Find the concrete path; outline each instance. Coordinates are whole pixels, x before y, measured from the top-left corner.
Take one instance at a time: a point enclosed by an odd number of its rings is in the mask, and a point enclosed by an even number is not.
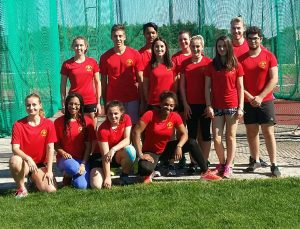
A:
[[[277,160],[283,177],[289,177],[293,176],[300,177],[300,130],[298,126],[294,125],[277,125],[275,129],[276,133],[277,149]],[[239,124],[237,136],[237,150],[235,160],[235,166],[234,166],[232,179],[263,179],[270,178],[270,168],[261,168],[251,174],[242,172],[247,166],[249,155],[249,150],[245,133],[245,128],[243,124]],[[11,147],[10,143],[11,139],[9,138],[0,138],[0,189],[12,189],[16,187],[9,171],[8,162],[11,155]],[[153,179],[159,181],[174,180],[194,180],[199,179],[199,175],[190,176],[182,175],[183,176],[169,177],[161,177],[155,178]],[[268,162],[269,161],[265,145],[263,139],[261,139],[261,157]],[[212,148],[209,159],[213,168],[217,162],[216,154],[212,143]],[[59,183],[62,179],[61,175],[56,169],[55,172]]]

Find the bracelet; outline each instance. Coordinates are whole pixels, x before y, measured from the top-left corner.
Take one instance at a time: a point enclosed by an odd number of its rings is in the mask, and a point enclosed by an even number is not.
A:
[[[182,148],[182,146],[180,145],[178,145],[175,147]]]
[[[138,156],[139,159],[143,157],[144,154],[142,153],[141,152]]]
[[[244,109],[239,107],[238,106],[238,110],[240,110],[244,113],[245,113]]]

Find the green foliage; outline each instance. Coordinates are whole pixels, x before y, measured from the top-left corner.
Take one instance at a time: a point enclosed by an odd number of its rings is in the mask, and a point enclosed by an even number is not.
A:
[[[78,228],[82,227],[101,228],[273,228],[294,228],[299,227],[299,210],[300,202],[299,193],[300,183],[298,178],[290,178],[288,179],[251,180],[240,181],[236,180],[217,182],[183,182],[155,183],[148,185],[133,185],[125,187],[114,187],[110,190],[76,190],[67,188],[60,190],[55,194],[31,193],[27,198],[18,200],[14,199],[9,191],[4,191],[0,199],[0,219],[2,228],[27,228],[31,227],[48,228]]]

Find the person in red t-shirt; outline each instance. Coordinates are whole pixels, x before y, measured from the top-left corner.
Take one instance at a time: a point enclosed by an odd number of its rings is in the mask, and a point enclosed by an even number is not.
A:
[[[138,121],[139,115],[139,106],[143,107],[143,93],[142,89],[143,73],[143,65],[141,59],[140,53],[136,50],[125,45],[124,43],[126,39],[125,29],[124,25],[116,24],[111,28],[111,38],[115,46],[100,56],[100,69],[102,85],[102,95],[105,103],[115,100],[121,101],[124,105],[127,113],[131,118],[134,124]]]
[[[188,139],[188,135],[185,127],[179,114],[173,111],[177,104],[177,98],[175,93],[170,91],[165,91],[160,96],[160,110],[150,110],[144,113],[133,131],[133,141],[136,147],[139,160],[138,167],[139,176],[143,176],[144,183],[148,183],[152,181],[152,174],[159,160],[165,161],[170,160],[180,160],[183,153],[190,152],[193,157],[201,168],[201,178],[207,180],[219,180],[220,178],[208,170],[207,164],[197,143],[194,139]],[[178,133],[178,140],[169,141],[173,134],[175,128]],[[141,142],[141,136],[144,131],[145,133],[145,138],[142,147]]]
[[[197,140],[203,152],[205,160],[208,160],[210,149],[211,142],[211,138],[210,129],[211,119],[206,117],[205,86],[205,72],[208,66],[211,62],[211,59],[203,55],[204,45],[204,38],[200,35],[192,36],[190,44],[192,55],[191,57],[183,61],[181,65],[181,70],[180,89],[182,97],[184,108],[184,116],[187,121],[187,125],[189,137]]]
[[[25,184],[25,178],[27,175],[40,191],[47,192],[52,192],[56,191],[56,185],[54,176],[52,171],[52,167],[54,152],[54,143],[57,140],[54,126],[51,120],[44,118],[44,114],[40,98],[37,94],[34,93],[27,96],[25,100],[27,116],[14,123],[12,131],[12,140],[11,140],[13,155],[10,159],[9,165],[12,176],[17,185],[16,198],[26,197],[28,194]]]
[[[72,47],[75,53],[75,56],[64,62],[61,68],[61,83],[60,88],[62,108],[63,114],[65,107],[64,107],[66,95],[66,88],[68,78],[70,83],[70,88],[69,93],[75,92],[79,94],[83,97],[84,103],[84,112],[90,115],[94,120],[94,125],[96,126],[97,121],[96,117],[101,114],[100,98],[101,96],[101,83],[99,77],[99,67],[96,60],[92,58],[85,56],[89,46],[86,38],[79,36],[74,38],[72,42]]]
[[[238,16],[238,17],[233,18],[230,23],[231,27],[232,42],[234,54],[237,58],[239,61],[240,56],[248,52],[249,49],[247,41],[244,37],[244,33],[246,29],[245,27],[245,23],[242,17]]]
[[[136,157],[136,152],[134,148],[130,143],[130,136],[132,124],[130,116],[125,113],[125,109],[123,104],[117,100],[113,100],[107,104],[106,108],[107,112],[107,118],[99,127],[97,133],[98,142],[101,155],[99,154],[93,154],[90,160],[91,170],[91,187],[99,189],[103,188],[111,188],[112,183],[110,169],[111,167],[122,167],[122,172],[120,176],[121,185],[126,185],[130,183],[128,176]],[[102,155],[102,161],[100,160]]]
[[[146,67],[144,71],[144,83],[143,81],[144,95],[145,99],[148,105],[148,109],[152,109],[159,106],[159,97],[162,92],[166,90],[175,90],[175,67],[170,58],[169,50],[168,46],[166,42],[163,38],[159,37],[154,40],[152,44],[152,55],[151,60]]]
[[[151,53],[152,55],[151,48],[152,44],[155,38],[157,38],[158,34],[158,27],[155,23],[151,22],[149,22],[143,25],[143,32],[146,42],[146,43],[139,51],[139,52],[141,55],[142,60],[144,68],[150,62],[151,58]]]
[[[214,145],[219,161],[219,163],[216,168],[215,172],[227,178],[231,177],[236,148],[236,133],[238,121],[243,115],[244,99],[243,76],[244,74],[243,69],[239,63],[233,53],[233,49],[231,41],[227,36],[220,36],[216,42],[216,55],[211,64],[209,64],[206,74],[205,87],[205,95],[207,110],[207,116],[212,118],[212,126]],[[225,125],[226,123],[226,129],[225,133],[227,153],[227,157],[225,157],[225,150],[222,141],[222,136]]]
[[[89,170],[86,163],[91,152],[91,147],[92,143],[96,138],[93,121],[90,117],[84,115],[84,104],[83,99],[80,94],[74,93],[70,93],[67,97],[65,103],[65,114],[54,121],[54,123],[58,140],[55,144],[55,149],[57,153],[57,162],[58,168],[64,172],[63,182],[63,186],[67,186],[72,183],[75,188],[86,189],[89,183]]]
[[[272,53],[261,47],[261,43],[263,38],[261,30],[255,26],[251,26],[246,31],[246,37],[248,40],[249,52],[243,55],[240,60],[245,73],[244,79],[245,91],[245,113],[244,122],[246,126],[248,143],[253,160],[245,171],[252,172],[257,168],[262,166],[259,157],[259,126],[260,126],[264,137],[271,164],[271,170],[272,176],[279,177],[281,174],[276,163],[276,142],[274,132],[274,126],[276,122],[275,117],[273,95],[273,90],[278,81],[278,70],[276,57]]]

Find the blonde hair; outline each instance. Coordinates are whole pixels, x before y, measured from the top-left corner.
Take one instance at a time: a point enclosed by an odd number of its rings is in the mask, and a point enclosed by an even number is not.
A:
[[[203,48],[204,48],[204,38],[200,35],[194,35],[196,36],[192,36],[190,42],[191,42],[195,40],[199,40]]]
[[[41,101],[40,97],[39,95],[35,93],[30,93],[32,94],[27,95],[25,99],[25,105],[28,99],[34,97],[32,98],[37,98],[40,104],[42,104]],[[40,118],[41,117],[45,117],[45,113],[43,108],[41,107],[39,111]]]
[[[234,17],[231,21],[230,23],[231,27],[234,23],[242,23],[244,28],[246,28],[246,25],[244,19],[240,16],[236,16],[238,17]]]

